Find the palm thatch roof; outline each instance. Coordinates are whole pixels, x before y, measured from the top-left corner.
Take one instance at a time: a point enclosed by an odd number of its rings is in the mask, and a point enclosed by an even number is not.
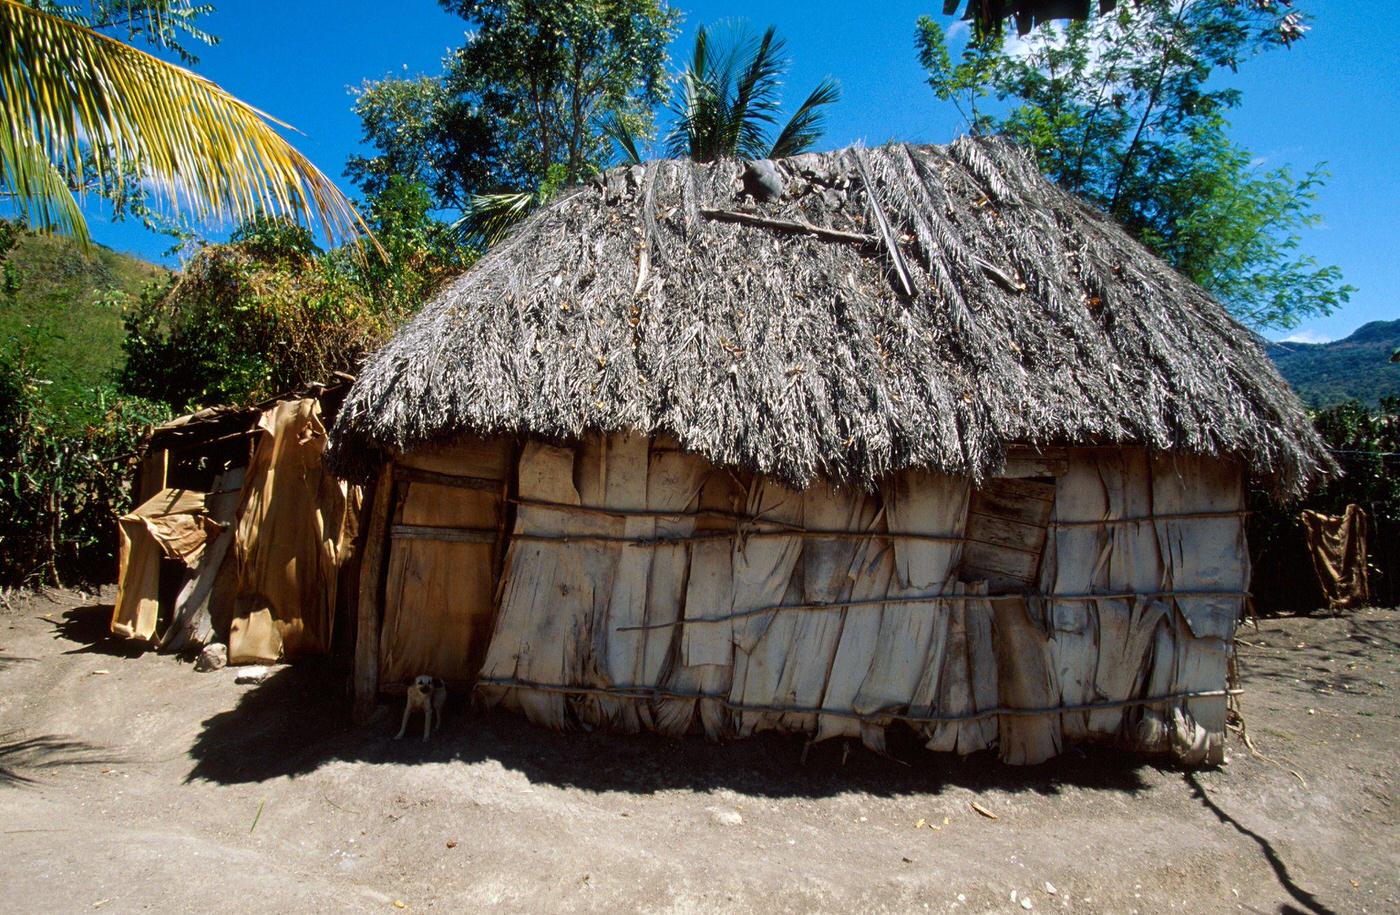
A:
[[[1007,444],[1140,443],[1155,449],[1238,456],[1281,494],[1296,493],[1331,463],[1296,397],[1279,376],[1255,336],[1236,323],[1216,301],[1130,238],[1114,221],[1047,182],[1023,153],[1004,141],[963,138],[947,146],[890,145],[799,156],[774,163],[783,193],[771,200],[743,161],[665,161],[614,169],[534,215],[445,290],[368,361],[348,397],[333,435],[332,462],[345,475],[363,480],[391,452],[464,434],[525,433],[560,439],[625,430],[668,435],[717,464],[759,470],[801,487],[820,477],[869,487],[892,471],[917,465],[981,479],[1000,468]]]

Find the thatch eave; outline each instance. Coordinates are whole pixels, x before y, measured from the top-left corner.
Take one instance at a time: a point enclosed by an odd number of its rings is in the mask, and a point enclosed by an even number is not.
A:
[[[741,194],[741,162],[694,163],[670,160],[616,169],[539,211],[447,288],[369,361],[348,398],[333,435],[332,464],[349,477],[364,478],[390,453],[470,434],[532,435],[560,439],[626,430],[668,436],[719,465],[762,471],[800,488],[819,478],[868,487],[903,467],[928,467],[981,479],[999,470],[1008,444],[1130,444],[1239,458],[1280,495],[1294,495],[1333,466],[1298,400],[1278,375],[1257,340],[1205,293],[1131,239],[1113,221],[1045,181],[1026,156],[1003,141],[962,139],[945,147],[899,145],[804,155],[776,163],[786,187],[780,200],[758,203]]]

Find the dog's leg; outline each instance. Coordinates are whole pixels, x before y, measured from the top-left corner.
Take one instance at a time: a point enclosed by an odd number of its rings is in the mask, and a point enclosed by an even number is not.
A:
[[[425,742],[429,740],[433,721],[433,710],[431,701],[424,703],[423,711],[424,725],[422,740]]]
[[[443,715],[446,699],[446,693],[445,689],[435,692],[432,703],[434,708],[435,719],[435,730],[440,733],[442,724]]]
[[[393,739],[397,740],[403,738],[406,732],[412,708],[411,703],[406,703],[400,729]]]

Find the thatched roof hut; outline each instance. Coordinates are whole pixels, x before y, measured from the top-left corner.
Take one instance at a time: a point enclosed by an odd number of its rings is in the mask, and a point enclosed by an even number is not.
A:
[[[1211,299],[1097,212],[1046,182],[1022,153],[1000,141],[963,139],[945,147],[853,148],[765,164],[665,162],[612,170],[534,215],[426,308],[367,364],[343,406],[330,457],[342,474],[375,483],[359,592],[356,690],[362,711],[384,686],[422,672],[447,677],[543,724],[734,736],[769,728],[883,744],[887,727],[907,725],[936,749],[970,752],[995,746],[1009,762],[1042,760],[1073,739],[1117,740],[1198,763],[1221,758],[1231,637],[1249,585],[1243,523],[1246,474],[1284,494],[1297,493],[1330,464],[1302,409],[1253,338]]]
[[[1114,221],[1046,181],[1024,155],[1005,142],[962,139],[946,147],[898,145],[800,156],[776,164],[786,187],[781,201],[753,205],[740,195],[744,163],[665,161],[613,170],[539,213],[447,289],[369,361],[349,399],[335,439],[335,458],[348,474],[366,477],[385,454],[468,433],[575,437],[622,430],[668,435],[719,465],[752,468],[801,488],[819,478],[870,486],[893,471],[917,466],[984,479],[1000,467],[1008,443],[1136,443],[1156,450],[1244,456],[1256,476],[1286,493],[1298,492],[1329,461],[1299,402],[1249,333],[1214,300],[1126,235]]]

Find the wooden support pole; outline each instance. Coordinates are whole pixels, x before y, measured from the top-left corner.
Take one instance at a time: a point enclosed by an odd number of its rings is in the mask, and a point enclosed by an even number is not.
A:
[[[383,608],[384,578],[390,542],[390,516],[395,502],[393,464],[385,465],[374,485],[372,506],[368,518],[360,569],[359,594],[356,609],[356,636],[353,677],[354,685],[354,721],[362,724],[373,715],[377,703],[379,684],[379,629]]]
[[[838,230],[819,226],[804,222],[769,218],[747,213],[702,207],[701,214],[708,219],[801,234],[807,234],[827,241],[848,242],[863,245],[875,245],[879,241],[875,236]]]

